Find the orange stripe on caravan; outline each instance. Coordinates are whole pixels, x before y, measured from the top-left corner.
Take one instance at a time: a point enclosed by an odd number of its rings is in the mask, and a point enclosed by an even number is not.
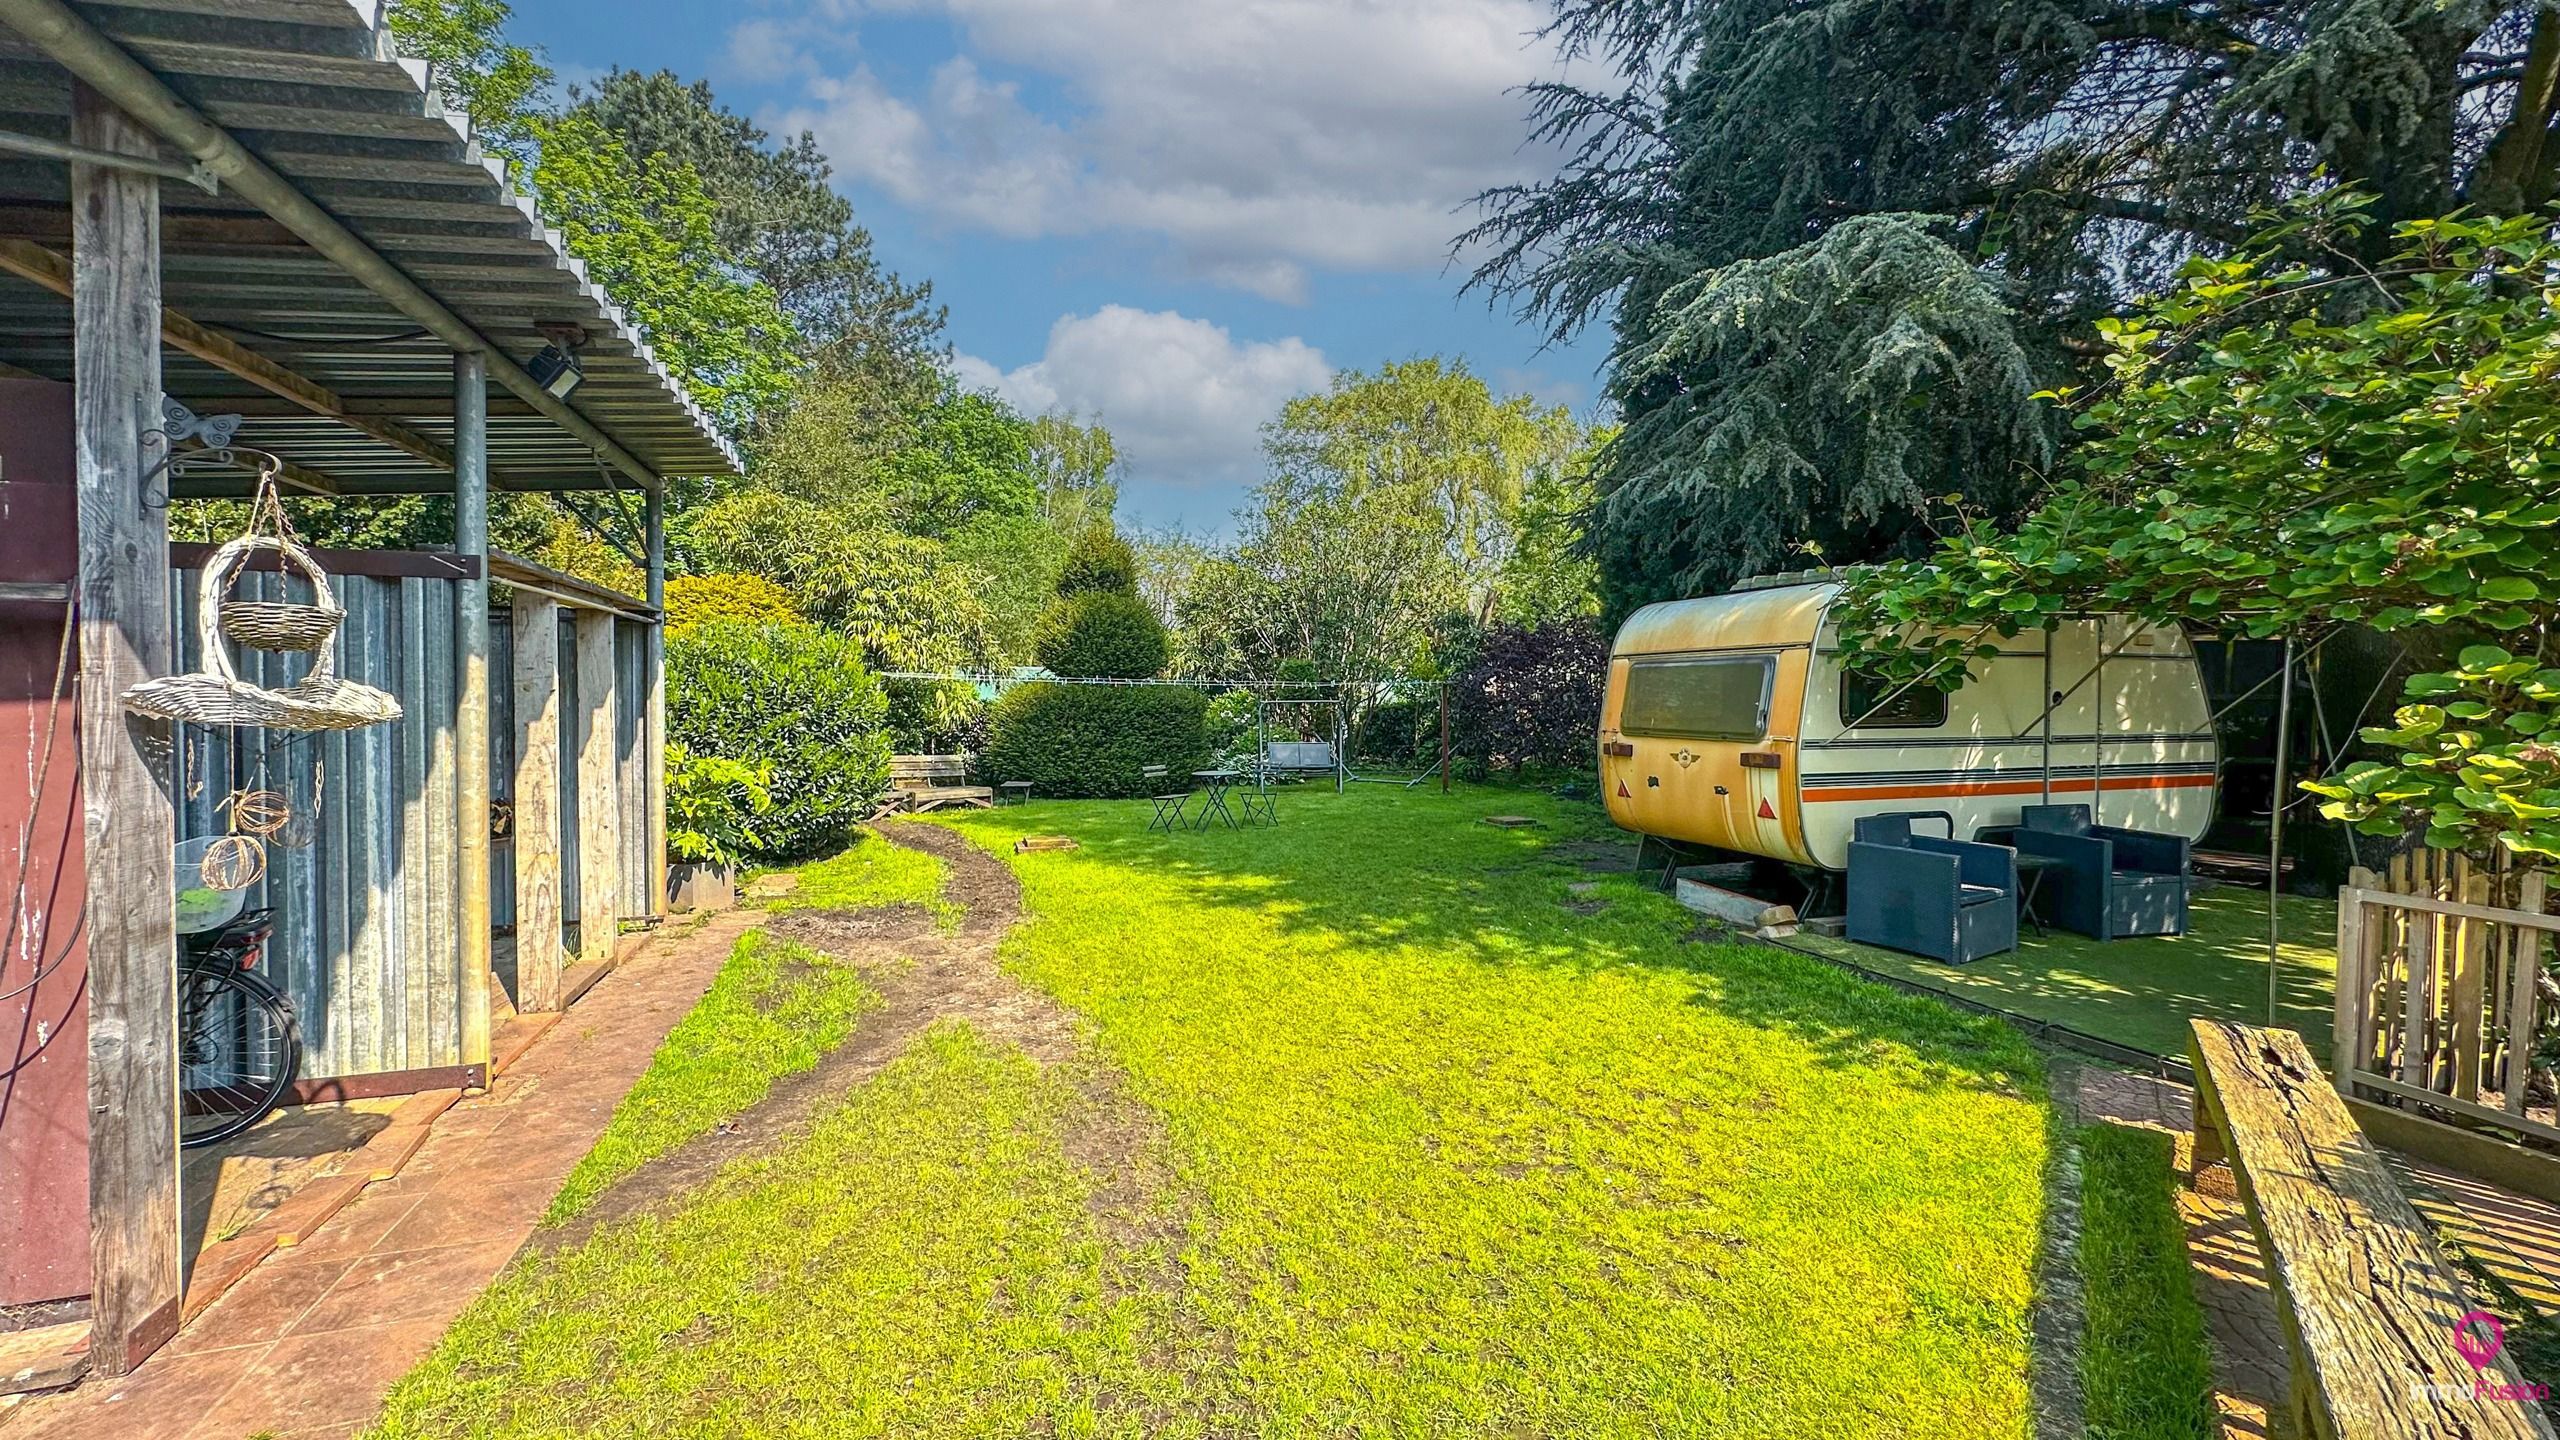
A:
[[[2043,793],[2046,783],[2040,778],[2015,781],[1971,781],[1909,785],[1881,785],[1805,791],[1802,798],[1808,802],[1854,801],[1882,799],[1942,798],[1975,795],[2001,795]],[[2102,787],[2109,791],[2214,786],[2216,778],[2211,774],[2107,777]],[[2085,781],[2057,782],[2051,787],[2056,796],[2086,792]]]

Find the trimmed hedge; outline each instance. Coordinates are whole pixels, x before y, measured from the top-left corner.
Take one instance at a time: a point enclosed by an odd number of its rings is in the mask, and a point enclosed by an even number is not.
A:
[[[1206,766],[1211,748],[1205,720],[1208,701],[1198,690],[1173,686],[1107,686],[1036,683],[1009,690],[992,708],[988,737],[978,762],[989,783],[1028,780],[1041,798],[1128,797],[1153,793],[1154,787],[1140,774],[1146,765],[1163,765],[1187,784],[1188,773]]]
[[[864,664],[862,647],[852,639],[807,625],[715,621],[688,627],[666,636],[666,725],[668,740],[701,755],[769,765],[773,807],[757,819],[755,857],[768,860],[800,859],[841,845],[887,787],[890,746],[885,692]]]

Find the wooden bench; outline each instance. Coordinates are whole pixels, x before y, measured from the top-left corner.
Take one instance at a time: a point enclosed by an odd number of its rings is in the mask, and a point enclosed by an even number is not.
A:
[[[995,793],[992,788],[967,784],[970,769],[967,755],[892,755],[891,760],[891,793],[883,799],[883,811],[901,808],[919,813],[954,805],[978,808],[992,808]]]
[[[2190,1048],[2197,1084],[2196,1169],[2227,1158],[2264,1261],[2292,1359],[2291,1403],[2299,1435],[2330,1440],[2554,1440],[2550,1423],[2503,1352],[2476,1369],[2456,1345],[2457,1326],[2475,1307],[2429,1231],[2296,1033],[2196,1019]]]

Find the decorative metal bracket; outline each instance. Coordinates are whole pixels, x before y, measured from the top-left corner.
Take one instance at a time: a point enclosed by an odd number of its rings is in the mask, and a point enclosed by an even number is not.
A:
[[[160,455],[144,475],[146,485],[204,470],[254,468],[267,472],[280,468],[282,461],[267,452],[235,446],[234,441],[245,416],[234,413],[199,416],[182,402],[164,395],[162,401],[162,427],[144,435],[146,447],[159,449]],[[165,485],[157,485],[145,497],[146,506],[164,510],[170,500]],[[202,448],[181,452],[177,447],[188,441],[196,441]]]

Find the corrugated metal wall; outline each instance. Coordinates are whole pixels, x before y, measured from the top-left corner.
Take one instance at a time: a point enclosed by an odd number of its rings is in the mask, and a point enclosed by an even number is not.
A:
[[[181,837],[225,831],[224,800],[239,788],[283,793],[297,817],[279,842],[267,846],[268,870],[249,902],[276,910],[276,933],[262,968],[295,1001],[305,1048],[303,1075],[314,1079],[461,1064],[458,800],[454,747],[456,583],[447,579],[340,577],[332,585],[347,614],[336,645],[341,673],[392,692],[407,711],[402,720],[352,731],[307,735],[184,727],[178,775]],[[198,668],[197,571],[175,572],[181,670]],[[239,657],[244,678],[274,687],[305,672],[308,658],[249,651]],[[281,575],[254,572],[242,577],[244,595],[284,599]]]
[[[454,752],[457,583],[450,579],[338,576],[331,583],[347,613],[337,641],[340,673],[392,692],[407,710],[400,722],[306,737],[185,727],[178,774],[180,838],[226,831],[225,800],[238,788],[284,794],[299,818],[280,841],[267,846],[268,870],[248,904],[276,910],[277,932],[262,969],[297,1005],[306,1050],[303,1077],[319,1079],[460,1064],[459,802]],[[657,792],[646,751],[647,626],[617,619],[615,734],[622,819],[618,890],[626,918],[651,914],[647,811]],[[510,615],[503,607],[492,616],[492,798],[512,802],[516,748]],[[586,712],[577,691],[574,637],[563,608],[561,671],[564,756],[575,757]],[[181,669],[198,668],[197,571],[174,571]],[[238,655],[244,678],[272,687],[289,683],[307,671],[307,657],[247,651]],[[504,842],[491,846],[493,925],[514,925],[514,850]],[[574,921],[580,896],[576,845],[563,845],[563,913]],[[250,571],[240,584],[248,598],[285,598],[280,574]],[[578,800],[573,762],[563,766],[562,833],[576,835]]]

